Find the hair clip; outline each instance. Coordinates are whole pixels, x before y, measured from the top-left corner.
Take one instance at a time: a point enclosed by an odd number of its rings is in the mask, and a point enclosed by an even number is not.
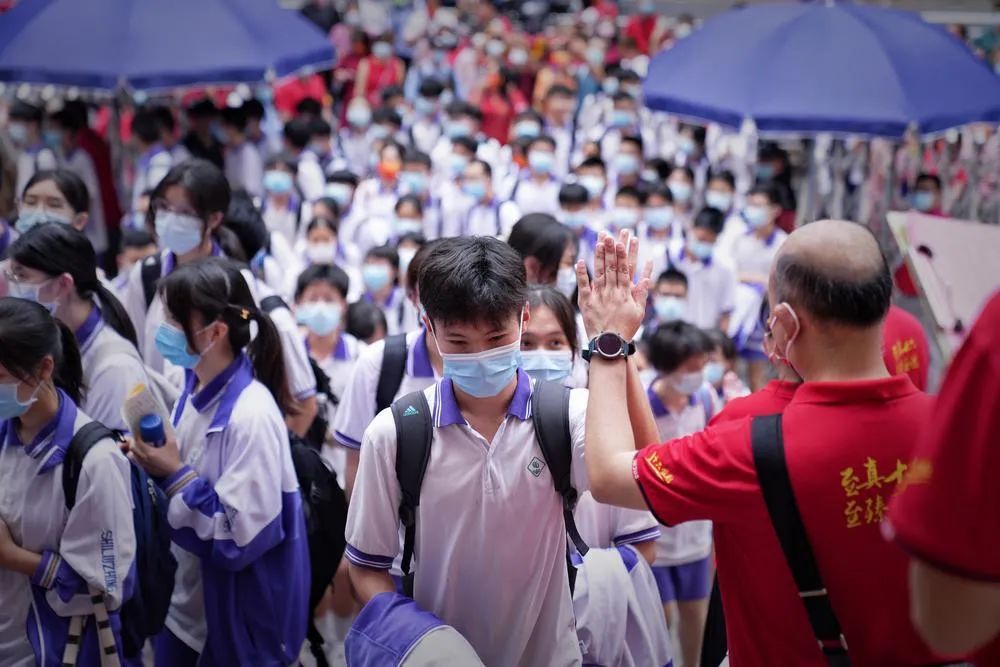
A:
[[[244,308],[241,310],[240,317],[244,320],[249,320],[250,318],[250,312],[248,309]]]

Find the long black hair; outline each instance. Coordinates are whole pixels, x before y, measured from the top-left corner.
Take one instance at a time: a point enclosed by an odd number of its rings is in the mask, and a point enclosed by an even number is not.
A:
[[[90,196],[86,184],[75,172],[64,168],[57,169],[36,171],[28,181],[21,195],[22,197],[34,185],[41,182],[52,181],[76,214],[90,212]]]
[[[194,211],[205,226],[209,217],[216,213],[227,214],[232,195],[230,186],[223,172],[215,165],[205,159],[190,159],[173,166],[154,189],[150,198],[152,203],[147,214],[147,226],[155,234],[156,203],[164,199],[166,191],[171,187],[176,186],[183,188]],[[233,256],[237,259],[246,260],[239,240],[233,232],[221,223],[212,231],[213,238],[228,256]]]
[[[514,225],[508,238],[508,244],[518,252],[522,259],[534,257],[540,266],[539,271],[539,279],[555,280],[567,247],[572,239],[572,232],[550,215],[542,213],[532,213],[524,216]]]
[[[8,256],[20,264],[54,277],[67,273],[73,278],[77,295],[82,299],[90,300],[97,296],[104,321],[123,337],[136,346],[137,338],[133,324],[121,303],[100,281],[97,274],[97,259],[93,247],[85,234],[68,225],[56,222],[35,226],[11,245]]]
[[[53,383],[69,396],[78,406],[83,398],[82,362],[74,333],[66,325],[55,319],[39,304],[19,298],[5,297],[0,299],[0,363],[13,375],[21,381],[36,380],[39,366],[46,356],[51,356],[54,362]]]
[[[528,290],[527,299],[532,311],[540,307],[546,307],[552,312],[569,343],[572,354],[576,356],[579,345],[575,312],[571,301],[564,294],[553,287],[546,285],[531,285]]]
[[[284,415],[297,414],[297,405],[289,390],[280,336],[271,319],[259,310],[238,264],[230,260],[218,258],[206,258],[180,267],[161,281],[158,290],[168,313],[183,327],[190,349],[196,349],[194,338],[196,330],[192,324],[192,315],[198,312],[205,326],[219,319],[228,326],[228,342],[235,355],[246,349],[252,361],[255,377],[268,388]],[[251,342],[251,325],[254,321],[257,325],[257,335]]]

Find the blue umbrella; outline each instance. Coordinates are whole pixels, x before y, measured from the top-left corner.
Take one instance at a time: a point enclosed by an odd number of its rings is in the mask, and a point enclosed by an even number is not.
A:
[[[139,91],[208,83],[261,81],[269,71],[280,77],[308,66],[330,65],[333,57],[333,49],[322,32],[298,13],[280,8],[275,0],[31,0],[22,2],[0,18],[0,81],[52,84],[113,91],[122,85]]]
[[[744,119],[752,119],[761,132],[834,132],[899,137],[912,125],[925,134],[976,121],[1000,122],[1000,78],[945,29],[928,23],[912,12],[831,1],[756,5],[729,11],[707,21],[703,27],[652,60],[644,87],[646,103],[650,108],[738,127]]]

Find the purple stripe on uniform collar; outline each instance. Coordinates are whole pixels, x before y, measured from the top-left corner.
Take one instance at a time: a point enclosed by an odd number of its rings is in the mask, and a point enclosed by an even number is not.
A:
[[[337,344],[334,350],[333,356],[334,360],[349,360],[349,351],[345,339],[345,333],[339,336]]]
[[[75,425],[77,414],[77,409],[74,403],[61,389],[57,389],[59,404],[56,415],[35,437],[32,442],[25,445],[21,442],[13,419],[5,421],[0,428],[0,433],[3,445],[23,446],[26,454],[35,459],[40,459],[54,447],[58,450],[39,468],[39,473],[46,472],[63,461],[67,448],[75,432]]]
[[[434,372],[429,355],[426,329],[423,329],[417,337],[409,353],[410,359],[409,358],[410,373],[411,377],[420,378],[428,378],[434,376]]]
[[[139,157],[138,161],[141,169],[148,169],[150,163],[155,156],[167,151],[161,143],[157,143],[152,146],[144,153]]]
[[[173,421],[175,428],[179,422],[186,404],[186,399],[191,396],[191,404],[200,413],[208,409],[215,399],[222,395],[210,426],[210,430],[225,428],[228,424],[235,403],[241,393],[253,381],[253,371],[248,357],[241,353],[230,365],[208,383],[201,391],[194,393],[197,377],[191,369],[186,372],[186,381],[184,390],[178,402]]]
[[[87,345],[97,330],[102,320],[102,315],[99,307],[95,304],[82,325],[76,330],[75,335],[78,345],[82,349]]]
[[[583,227],[581,231],[581,238],[585,240],[592,249],[596,247],[599,236],[598,232],[594,230],[589,227]]]
[[[165,277],[171,274],[177,265],[177,260],[176,256],[173,252],[167,251],[163,263],[163,267],[161,273],[161,277]],[[213,257],[222,257],[225,255],[220,247],[213,239],[210,256]]]
[[[435,408],[437,428],[459,424],[468,424],[462,415],[454,394],[453,384],[451,378],[445,378],[439,383],[436,394],[437,404]],[[530,400],[532,392],[532,387],[530,377],[524,370],[519,368],[516,375],[517,383],[506,414],[525,421],[530,415]]]
[[[654,415],[654,417],[663,417],[670,413],[658,395],[653,391],[653,385],[651,384],[647,389],[647,397]]]

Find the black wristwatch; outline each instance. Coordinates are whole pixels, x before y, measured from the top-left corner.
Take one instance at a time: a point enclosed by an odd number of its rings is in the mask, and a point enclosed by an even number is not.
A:
[[[589,362],[593,355],[597,354],[606,359],[626,358],[632,355],[636,352],[635,342],[627,341],[617,333],[609,332],[604,332],[599,334],[590,341],[587,348],[582,351],[581,355],[584,360]]]

